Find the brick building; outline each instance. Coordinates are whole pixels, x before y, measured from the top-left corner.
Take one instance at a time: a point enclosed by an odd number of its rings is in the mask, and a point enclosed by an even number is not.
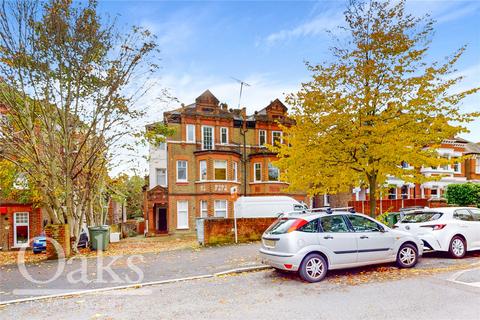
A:
[[[454,138],[443,142],[437,150],[440,156],[452,161],[453,165],[447,165],[436,167],[423,167],[419,170],[427,177],[440,177],[438,180],[426,182],[422,184],[407,183],[395,177],[390,177],[386,183],[387,191],[381,196],[382,200],[417,199],[422,199],[433,200],[442,198],[448,185],[453,184],[459,184],[469,182],[480,183],[480,144],[471,142],[461,138]],[[352,188],[352,193],[348,193],[333,195],[327,195],[316,197],[314,206],[332,205],[333,206],[347,206],[349,201],[368,201],[368,189],[362,188]],[[405,162],[400,165],[406,170],[415,170]]]
[[[25,204],[12,200],[0,199],[0,250],[6,250],[18,248],[29,245],[30,240],[39,235],[40,235],[43,229],[44,219],[41,208],[35,208],[30,204]],[[0,104],[0,121],[2,121],[8,110],[3,104]],[[22,177],[19,177],[19,188],[23,188]]]
[[[246,109],[229,109],[208,90],[195,99],[195,103],[164,113],[164,123],[176,130],[175,134],[159,146],[150,145],[149,184],[145,194],[145,218],[148,222],[147,229],[148,234],[187,232],[195,231],[195,217],[233,217],[233,199],[231,195],[232,188],[236,189],[239,195],[253,196],[268,195],[287,195],[304,202],[309,201],[305,193],[286,193],[282,191],[288,184],[279,180],[279,170],[272,164],[276,159],[276,155],[268,151],[264,144],[273,144],[277,141],[282,141],[283,135],[278,123],[288,126],[294,122],[288,118],[286,106],[277,99],[264,108],[252,115],[246,116]]]
[[[41,234],[45,223],[41,208],[35,208],[30,204],[23,204],[7,201],[0,202],[0,250],[6,250],[18,248],[31,245],[30,240]]]

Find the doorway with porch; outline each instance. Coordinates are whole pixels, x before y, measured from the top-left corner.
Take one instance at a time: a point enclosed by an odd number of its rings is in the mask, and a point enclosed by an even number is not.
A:
[[[168,226],[167,211],[167,207],[157,206],[155,206],[155,232],[158,233],[168,233]]]

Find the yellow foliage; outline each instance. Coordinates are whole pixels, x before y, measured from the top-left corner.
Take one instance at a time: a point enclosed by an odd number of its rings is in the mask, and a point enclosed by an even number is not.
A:
[[[371,1],[370,3],[354,2],[345,14],[350,41],[346,47],[332,47],[332,62],[315,65],[307,64],[313,75],[312,81],[303,84],[300,91],[290,96],[288,100],[293,107],[293,118],[297,124],[289,128],[285,128],[285,140],[283,145],[270,147],[272,151],[278,152],[280,158],[276,165],[282,170],[283,179],[290,182],[290,190],[307,190],[310,194],[350,192],[352,187],[366,185],[370,188],[373,198],[384,185],[389,176],[394,176],[408,182],[422,182],[426,180],[419,170],[422,166],[437,166],[450,162],[441,158],[434,148],[445,140],[467,130],[461,125],[479,116],[479,113],[462,114],[459,107],[463,98],[477,92],[479,88],[454,93],[451,88],[463,78],[453,76],[453,67],[464,51],[464,46],[443,63],[428,64],[424,62],[433,28],[433,22],[424,18],[416,18],[404,12],[405,1]],[[407,162],[414,170],[401,169],[401,161]]]

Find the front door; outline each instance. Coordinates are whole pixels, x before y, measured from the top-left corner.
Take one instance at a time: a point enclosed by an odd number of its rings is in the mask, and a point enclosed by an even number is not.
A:
[[[156,212],[156,231],[159,232],[166,232],[168,231],[167,218],[167,208],[157,207]]]
[[[346,222],[341,215],[331,215],[320,218],[321,232],[318,234],[319,238],[319,244],[325,247],[329,250],[331,259],[330,264],[333,266],[356,263],[357,259],[357,241],[354,233],[349,228]]]
[[[354,230],[357,237],[358,249],[358,262],[367,262],[382,261],[388,259],[393,255],[394,237],[391,232],[384,232],[383,227],[374,221],[365,217],[353,214],[347,216]]]
[[[14,213],[14,247],[17,247],[28,246],[29,240],[29,213],[27,212],[18,212]]]

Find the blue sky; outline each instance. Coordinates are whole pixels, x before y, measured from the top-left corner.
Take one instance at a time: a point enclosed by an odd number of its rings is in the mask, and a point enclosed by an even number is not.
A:
[[[321,62],[329,57],[328,47],[333,43],[326,31],[343,23],[343,12],[348,1],[337,1],[245,1],[241,2],[227,1],[197,1],[193,2],[179,1],[100,1],[100,10],[118,18],[120,24],[139,25],[146,27],[158,35],[161,49],[162,67],[159,88],[151,91],[148,97],[152,102],[160,91],[160,87],[166,87],[182,102],[189,104],[206,89],[210,89],[220,100],[237,107],[239,86],[231,77],[241,79],[251,84],[244,92],[242,103],[251,112],[262,108],[277,97],[283,100],[284,93],[294,92],[302,81],[307,81],[310,75],[304,66],[304,61]],[[430,53],[430,59],[442,59],[464,44],[468,44],[468,50],[457,66],[459,72],[467,77],[461,88],[480,86],[480,1],[452,1],[430,0],[426,1],[407,1],[407,9],[418,15],[429,13],[438,21]],[[164,110],[175,107],[175,104],[165,105],[153,103],[146,122],[159,120]],[[472,132],[461,136],[480,143],[480,119],[468,126]],[[480,94],[465,101],[463,109],[467,111],[480,110]]]

